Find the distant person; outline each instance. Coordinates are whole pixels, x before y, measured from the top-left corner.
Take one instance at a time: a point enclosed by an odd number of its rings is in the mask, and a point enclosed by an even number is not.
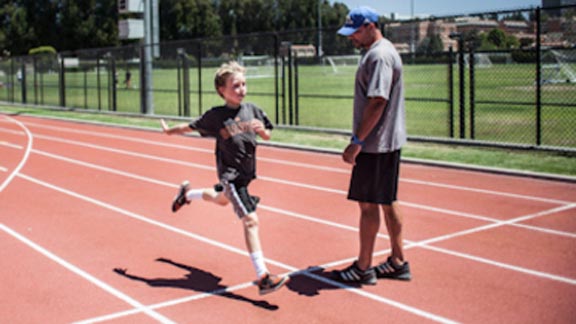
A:
[[[403,218],[400,212],[397,200],[401,148],[407,141],[404,100],[403,79],[403,70],[401,58],[391,42],[383,37],[378,24],[379,15],[372,9],[367,7],[360,7],[350,11],[344,26],[338,30],[338,34],[348,37],[354,46],[363,51],[356,75],[354,96],[353,123],[353,135],[351,141],[342,154],[343,161],[353,165],[348,195],[348,199],[358,202],[360,209],[360,247],[358,259],[346,269],[334,271],[335,278],[343,282],[375,285],[378,278],[386,278],[410,280],[411,276],[409,265],[404,256],[402,235],[403,227]],[[372,268],[375,241],[381,224],[380,209],[383,213],[391,245],[391,254],[386,260]]]
[[[125,77],[125,81],[124,81],[126,89],[130,89],[131,87],[131,74],[130,70],[126,70]]]
[[[187,180],[183,183],[172,205],[173,213],[194,200],[206,200],[223,206],[231,203],[236,214],[243,223],[246,245],[255,270],[260,294],[270,293],[280,288],[289,281],[289,277],[271,275],[266,266],[259,236],[259,222],[256,211],[259,198],[250,194],[248,188],[252,180],[256,178],[256,157],[257,135],[265,140],[269,140],[271,136],[272,124],[264,112],[254,104],[243,102],[247,92],[245,73],[245,68],[234,62],[222,64],[216,73],[215,80],[215,85],[217,92],[225,101],[224,105],[213,108],[188,124],[184,123],[170,128],[161,119],[163,132],[169,135],[197,131],[203,136],[216,137],[216,153],[217,171],[220,182],[212,188],[190,189]]]

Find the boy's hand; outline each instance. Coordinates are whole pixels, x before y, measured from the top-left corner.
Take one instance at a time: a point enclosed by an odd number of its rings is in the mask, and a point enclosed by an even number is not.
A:
[[[253,131],[258,134],[264,130],[265,130],[264,127],[263,123],[259,120],[257,119],[253,119],[251,122],[251,126]]]
[[[160,120],[162,129],[164,133],[168,133],[169,128],[164,119],[162,119]]]
[[[253,119],[251,122],[251,126],[253,131],[257,134],[260,135],[261,138],[265,140],[269,140],[270,138],[270,133],[265,127],[262,121],[261,121],[257,119]]]

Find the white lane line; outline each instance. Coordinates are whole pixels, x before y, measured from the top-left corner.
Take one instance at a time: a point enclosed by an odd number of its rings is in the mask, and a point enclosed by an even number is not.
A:
[[[16,166],[0,186],[0,194],[4,190],[23,167],[26,163],[29,157],[33,142],[33,137],[31,133],[26,126],[19,121],[7,116],[6,118],[12,121],[16,124],[23,129],[28,139],[26,149],[19,164]]]
[[[63,267],[79,276],[95,285],[119,299],[124,301],[140,311],[163,323],[174,323],[174,322],[160,314],[152,310],[125,294],[109,285],[69,262],[63,259],[10,228],[0,222],[0,229],[23,243],[34,250]]]
[[[19,145],[4,141],[0,141],[0,146],[3,146],[20,150],[24,149],[23,148],[23,146]]]
[[[157,180],[122,171],[115,169],[100,166],[87,162],[82,162],[78,160],[68,158],[37,150],[32,150],[39,154],[92,168],[149,182],[173,187],[175,185],[160,182]],[[82,146],[87,146],[101,150],[109,151],[120,154],[127,155],[169,163],[187,166],[212,171],[216,168],[204,165],[154,156],[122,150],[114,149],[103,147],[95,147],[92,145],[85,144]],[[500,223],[501,221],[493,218],[457,211],[450,210],[413,203],[401,200],[400,204],[414,208],[425,210],[437,213],[445,214],[488,222],[495,223]],[[348,193],[343,190],[327,188],[328,187],[310,185],[263,176],[259,176],[258,179],[262,180],[296,187],[343,195]],[[534,226],[522,224],[511,223],[510,226],[519,226],[524,228],[572,237],[576,237],[576,233],[570,233],[545,229]]]
[[[18,176],[29,181],[37,184],[82,200],[123,215],[164,229],[169,231],[189,237],[201,242],[244,256],[249,256],[246,251],[197,234],[191,233],[181,229],[143,216],[106,203],[57,186],[51,184],[24,174],[19,174]],[[364,297],[396,307],[412,313],[421,316],[444,323],[453,323],[453,321],[446,319],[442,320],[443,318],[439,316],[386,298],[357,289],[351,289],[351,287],[345,286],[348,290]],[[299,269],[280,262],[278,261],[266,258],[266,262],[287,270],[294,272],[299,270]],[[142,307],[142,311],[151,311],[150,309],[138,303],[137,307]]]
[[[407,178],[402,177],[399,181],[403,182],[454,190],[459,190],[490,195],[494,195],[518,199],[530,200],[558,204],[568,204],[576,201],[566,201],[527,195],[516,194],[492,190],[474,188],[433,182]],[[34,123],[26,123],[28,124],[43,128],[55,130],[61,132],[68,132],[89,135],[95,137],[108,138],[157,146],[176,148],[184,150],[212,154],[215,152],[209,149],[197,148],[191,146],[181,145],[135,138],[118,135],[79,130],[61,127],[50,126]],[[338,168],[275,159],[258,156],[258,160],[277,164],[293,166],[323,171],[330,172],[349,174],[350,170],[346,168]],[[36,137],[41,137],[54,140],[58,139],[45,135],[36,135]],[[81,145],[86,142],[70,142],[70,144]]]
[[[417,242],[408,240],[404,240],[407,244],[406,248],[418,246],[426,248],[431,244],[503,226],[515,226],[517,222],[524,221],[576,208],[576,204],[561,206],[548,210],[503,221],[467,214],[460,214],[454,211],[434,209],[435,212],[444,213],[448,213],[455,216],[470,217],[488,222],[489,224]],[[43,155],[56,159],[115,174],[155,184],[177,189],[178,185],[130,173],[75,160],[40,151],[34,150],[34,152]],[[350,231],[358,232],[358,228],[290,211],[261,204],[258,208],[283,215]],[[530,274],[545,278],[572,284],[576,283],[573,279],[562,277],[547,273],[535,271],[503,263],[480,258],[471,255],[466,259],[473,259],[477,261],[494,265],[498,265],[502,268],[511,269],[523,269],[521,272]],[[556,231],[543,231],[555,235],[560,235],[572,238],[576,238],[576,234],[572,233]],[[540,228],[523,225],[522,227],[532,230],[540,230]],[[387,235],[379,233],[378,237],[384,239],[388,239]],[[428,207],[411,204],[410,207],[424,208]],[[441,249],[430,246],[430,248],[438,251]],[[276,264],[281,267],[288,268],[286,265]],[[456,252],[446,254],[453,254],[458,252]]]

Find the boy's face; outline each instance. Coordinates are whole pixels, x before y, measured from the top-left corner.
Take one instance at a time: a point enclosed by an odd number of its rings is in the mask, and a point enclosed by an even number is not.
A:
[[[224,86],[218,88],[221,95],[224,99],[227,105],[231,107],[238,107],[241,103],[246,95],[247,89],[246,80],[244,74],[239,73],[235,73],[228,77]]]

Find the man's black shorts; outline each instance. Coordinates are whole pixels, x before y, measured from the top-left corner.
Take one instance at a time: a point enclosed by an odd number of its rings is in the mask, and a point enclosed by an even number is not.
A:
[[[357,156],[355,165],[352,171],[348,195],[348,199],[360,202],[366,202],[386,205],[390,205],[397,200],[397,193],[401,150],[385,153],[361,153]]]

